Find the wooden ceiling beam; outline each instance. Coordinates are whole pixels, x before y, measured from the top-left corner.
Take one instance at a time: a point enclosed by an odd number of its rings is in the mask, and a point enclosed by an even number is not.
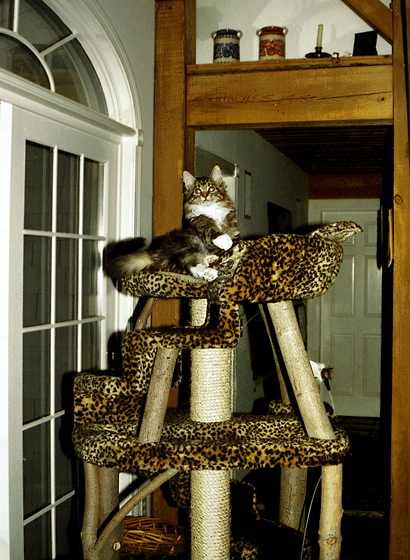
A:
[[[389,44],[393,44],[393,26],[392,11],[384,4],[379,0],[342,0],[348,6],[372,28],[378,31],[379,35],[383,37]]]

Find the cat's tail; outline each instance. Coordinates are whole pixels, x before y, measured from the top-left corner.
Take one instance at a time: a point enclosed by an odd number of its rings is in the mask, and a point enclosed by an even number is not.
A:
[[[153,258],[150,253],[143,249],[145,242],[145,238],[136,238],[125,240],[108,246],[105,252],[105,271],[107,275],[114,279],[118,279],[124,277],[137,273],[154,263]]]

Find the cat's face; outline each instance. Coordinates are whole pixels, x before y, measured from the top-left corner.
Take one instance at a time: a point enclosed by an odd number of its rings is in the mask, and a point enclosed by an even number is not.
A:
[[[209,202],[211,203],[223,200],[226,196],[226,187],[223,181],[220,167],[216,165],[213,169],[209,178],[202,177],[198,178],[195,177],[185,170],[183,176],[184,194],[185,202],[192,204],[201,204],[205,202]]]

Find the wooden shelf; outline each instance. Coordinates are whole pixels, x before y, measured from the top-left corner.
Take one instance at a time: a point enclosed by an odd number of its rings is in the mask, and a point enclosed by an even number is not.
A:
[[[330,57],[314,59],[303,58],[299,59],[266,60],[258,61],[245,61],[230,63],[188,64],[186,68],[187,75],[198,75],[202,74],[206,75],[215,74],[236,73],[258,71],[263,71],[268,72],[292,69],[311,69],[337,67],[351,67],[392,65],[392,55],[378,55],[376,56],[370,56]]]
[[[390,56],[354,57],[246,62],[219,64],[186,65],[186,125],[195,129],[239,128],[270,128],[288,126],[302,126],[371,125],[391,124],[393,120],[392,60]]]

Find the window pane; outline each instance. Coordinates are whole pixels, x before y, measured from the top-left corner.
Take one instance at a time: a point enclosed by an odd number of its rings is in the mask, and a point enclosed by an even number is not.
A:
[[[50,272],[51,250],[51,239],[32,236],[26,236],[24,240],[24,275],[23,322],[24,326],[29,326],[38,325],[50,322],[51,275]]]
[[[72,154],[60,151],[58,155],[57,188],[57,232],[78,233],[79,194],[79,157]]]
[[[23,334],[23,418],[24,424],[44,416],[50,413],[50,334],[48,330],[32,332]]]
[[[75,454],[71,440],[72,424],[71,419],[66,415],[56,419],[55,426],[56,443],[55,454],[55,483],[56,499],[60,499],[73,490],[78,487],[78,478],[79,466],[77,457]]]
[[[28,517],[46,505],[50,504],[50,441],[49,432],[50,426],[48,422],[23,431],[23,477],[24,499],[24,516]]]
[[[82,314],[84,318],[96,316],[101,314],[100,305],[100,299],[98,296],[98,273],[100,266],[100,254],[98,248],[98,242],[86,240],[84,240],[83,244],[82,289]]]
[[[72,406],[73,377],[74,373],[77,369],[77,326],[63,327],[55,329],[55,410],[58,411]]]
[[[0,2],[0,26],[7,29],[12,30],[13,22],[13,4],[11,0],[4,0]]]
[[[24,533],[24,539],[25,543],[24,550],[24,560],[49,560],[51,557],[51,517],[49,511],[25,526]]]
[[[78,241],[73,239],[59,238],[56,241],[56,305],[55,318],[56,322],[69,321],[77,318],[77,307],[78,285],[77,273],[78,269]]]
[[[52,152],[51,148],[39,145],[31,142],[27,142],[26,149],[25,195],[25,208],[24,227],[28,229],[46,231],[51,231],[52,187]]]
[[[77,39],[74,39],[69,42],[54,50],[45,56],[45,60],[52,72],[54,79],[56,92],[68,98],[78,102],[103,114],[108,114],[107,107],[101,85],[93,66],[84,50]]]
[[[46,48],[71,34],[70,30],[53,11],[48,8],[44,2],[36,0],[20,0],[18,31],[23,37],[29,41],[40,51]]]
[[[80,534],[81,534],[82,516],[80,501],[76,495],[57,507],[56,514],[56,537],[57,553],[56,557],[61,560],[66,559],[78,559],[83,558]]]
[[[34,53],[16,39],[8,35],[0,34],[0,67],[45,88],[50,89],[50,83],[44,68]]]
[[[100,367],[100,325],[98,321],[97,323],[87,323],[82,326],[82,367],[81,369],[85,371],[99,369]]]
[[[83,233],[90,235],[99,235],[102,212],[103,194],[103,179],[104,165],[88,159],[85,159],[84,168],[84,180],[83,215]]]

